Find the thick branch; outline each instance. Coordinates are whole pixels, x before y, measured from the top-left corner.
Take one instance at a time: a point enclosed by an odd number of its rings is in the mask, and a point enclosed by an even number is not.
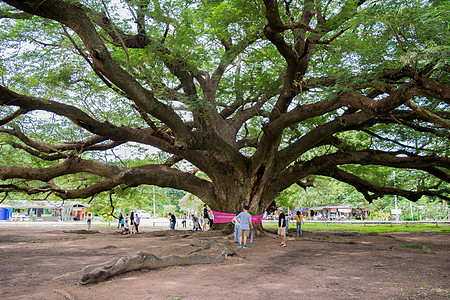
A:
[[[281,171],[303,154],[310,149],[321,143],[335,133],[348,128],[358,127],[371,122],[375,118],[366,112],[361,112],[349,115],[345,115],[325,124],[319,126],[309,132],[301,137],[289,146],[279,151],[276,158],[277,164]]]
[[[17,20],[24,19],[31,19],[33,15],[31,14],[26,13],[22,12],[13,12],[6,10],[0,10],[0,19],[4,18],[17,19]]]
[[[340,102],[344,105],[348,105],[353,108],[356,108],[375,115],[384,115],[401,105],[413,97],[420,95],[422,92],[418,86],[416,82],[410,82],[403,85],[398,89],[392,92],[389,96],[377,101],[358,93],[354,92],[345,92],[341,94],[340,98]]]
[[[348,164],[371,165],[380,165],[401,168],[424,170],[433,175],[446,182],[450,182],[450,173],[445,171],[445,169],[450,170],[450,158],[444,157],[440,157],[431,155],[427,156],[418,156],[404,151],[400,152],[389,152],[370,150],[365,151],[358,151],[339,153],[335,153],[316,158],[307,163],[309,163],[316,165],[321,165],[320,169],[324,169],[340,165]]]
[[[196,89],[193,81],[193,77],[188,70],[194,71],[193,73],[197,74],[195,66],[190,65],[181,57],[177,57],[173,58],[174,54],[160,42],[153,40],[142,31],[135,35],[130,35],[126,34],[119,28],[105,15],[92,10],[90,10],[94,22],[105,30],[117,46],[123,46],[127,48],[145,48],[146,46],[153,45],[156,51],[160,53],[161,57],[164,57],[164,62],[167,67],[180,81],[186,94],[192,96],[196,95]]]
[[[0,126],[4,125],[22,115],[27,113],[28,112],[27,110],[23,108],[20,108],[13,113],[7,116],[0,120]]]
[[[299,162],[279,173],[275,181],[271,185],[276,194],[301,179],[313,174],[328,176],[348,183],[356,188],[370,201],[380,196],[387,194],[396,194],[401,195],[411,200],[416,201],[423,195],[437,196],[444,199],[446,198],[449,191],[445,190],[439,191],[418,191],[414,192],[391,188],[379,187],[363,180],[351,174],[345,174],[336,166],[349,164],[370,165],[381,165],[399,168],[422,170],[446,182],[450,182],[450,173],[445,170],[450,170],[450,159],[433,156],[416,156],[412,155],[409,157],[405,156],[406,152],[398,153],[393,153],[378,151],[348,151],[344,153],[336,153],[315,158],[310,161],[304,162]],[[369,192],[375,193],[372,196]]]
[[[156,100],[151,92],[142,87],[136,80],[136,79],[114,62],[102,39],[95,29],[94,25],[88,17],[82,6],[78,4],[74,4],[61,0],[48,0],[43,2],[38,0],[30,1],[6,0],[5,2],[28,13],[55,20],[66,25],[75,31],[83,41],[93,62],[93,66],[114,84],[126,93],[129,99],[132,99],[140,108],[164,122],[186,143],[192,142],[194,140],[189,138],[190,134],[180,117],[168,106]]]
[[[356,176],[350,173],[344,171],[336,167],[334,167],[322,171],[320,174],[326,176],[334,178],[342,182],[346,182],[354,187],[361,193],[362,193],[367,201],[371,202],[376,199],[385,195],[396,195],[404,197],[412,201],[418,201],[421,197],[425,195],[438,197],[445,200],[449,200],[450,198],[445,194],[449,195],[450,190],[432,191],[430,190],[414,191],[407,190],[376,185],[371,183]]]
[[[77,141],[58,145],[54,145],[50,146],[38,143],[27,137],[18,127],[14,126],[12,130],[0,128],[0,132],[4,132],[16,137],[25,144],[41,152],[48,153],[54,153],[62,151],[70,150],[74,150],[79,151],[95,145],[98,147],[98,144],[105,141],[106,138],[99,136],[93,136],[82,141]],[[104,144],[103,147],[110,147],[112,146]]]
[[[30,180],[37,180],[45,182],[60,176],[82,172],[86,172],[104,177],[112,177],[120,173],[122,169],[118,167],[108,165],[93,161],[83,160],[77,157],[71,156],[62,163],[46,168],[38,168],[6,167],[0,167],[0,180],[18,178]]]
[[[66,117],[78,126],[82,127],[90,132],[100,136],[104,139],[108,139],[116,141],[133,141],[154,146],[170,152],[176,149],[163,140],[155,136],[155,132],[151,128],[143,129],[135,129],[124,126],[118,127],[113,125],[108,122],[100,122],[94,119],[78,108],[68,105],[49,100],[18,94],[0,85],[0,105],[17,106],[27,111],[42,110],[54,113],[58,115]],[[46,149],[39,149],[40,146],[35,143],[31,146],[31,141],[27,141],[25,136],[22,141],[36,149],[50,153],[53,147],[43,146]],[[17,131],[14,135],[21,136]]]
[[[289,65],[296,64],[296,54],[292,49],[285,41],[281,34],[283,26],[280,16],[278,8],[278,1],[270,0],[265,0],[264,2],[266,6],[266,17],[268,21],[268,25],[264,29],[264,33],[269,40],[274,44],[282,56],[285,58]]]
[[[439,125],[444,127],[448,129],[450,129],[450,122],[447,121],[434,114],[418,105],[409,99],[406,103],[406,105],[419,114],[423,116],[431,122]]]
[[[372,82],[371,85],[374,85],[390,95],[380,100],[374,100],[356,92],[343,92],[340,97],[340,100],[342,104],[368,112],[375,115],[381,115],[386,114],[401,105],[404,104],[413,97],[422,95],[429,96],[448,102],[450,98],[450,86],[442,84],[434,80],[427,78],[420,78],[411,82],[405,83],[398,88],[385,84],[387,88],[382,88],[383,82]],[[427,118],[431,118],[429,114]]]
[[[0,167],[0,180],[12,179],[17,178],[47,182],[57,177],[84,172],[100,176],[106,178],[90,186],[82,189],[62,190],[55,186],[50,186],[47,191],[51,191],[63,199],[86,198],[93,196],[101,192],[109,190],[119,185],[124,184],[128,186],[138,186],[142,184],[149,184],[164,187],[170,187],[187,191],[203,199],[211,198],[211,183],[197,177],[192,174],[183,172],[164,165],[147,165],[130,168],[111,166],[107,164],[91,161],[81,159],[77,157],[68,157],[63,163],[46,168],[38,168]]]

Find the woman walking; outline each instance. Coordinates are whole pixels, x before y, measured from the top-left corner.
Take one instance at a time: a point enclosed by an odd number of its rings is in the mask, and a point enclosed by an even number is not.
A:
[[[302,228],[301,230],[303,216],[301,215],[300,211],[297,211],[297,213],[295,217],[296,222],[297,221],[296,225],[297,223],[297,236],[302,235]]]

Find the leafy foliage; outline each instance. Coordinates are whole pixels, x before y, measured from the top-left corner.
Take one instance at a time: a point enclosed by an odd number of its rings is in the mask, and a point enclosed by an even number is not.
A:
[[[252,211],[263,211],[275,204],[310,206],[325,203],[370,203],[385,208],[395,195],[416,202],[420,200],[449,199],[449,53],[450,27],[447,1],[250,1],[236,0],[218,1],[184,0],[164,1],[79,1],[49,0],[45,2],[6,0],[0,3],[1,78],[0,93],[0,191],[5,198],[15,192],[44,193],[49,197],[93,199],[98,213],[104,213],[110,205],[121,209],[145,207],[148,185],[192,193],[217,210],[234,212],[249,204]],[[161,197],[161,209],[183,195]],[[306,180],[315,183],[303,189],[295,185]]]

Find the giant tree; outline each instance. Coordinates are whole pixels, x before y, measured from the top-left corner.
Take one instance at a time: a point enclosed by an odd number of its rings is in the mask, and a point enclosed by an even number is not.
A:
[[[21,160],[3,160],[0,168],[1,192],[51,193],[63,199],[89,198],[119,186],[123,188],[147,184],[180,189],[196,195],[215,210],[233,212],[249,204],[251,213],[261,213],[272,205],[276,196],[291,185],[310,186],[317,175],[333,178],[351,185],[369,201],[384,195],[397,195],[416,201],[425,195],[449,200],[450,162],[448,156],[450,123],[449,46],[448,5],[440,1],[344,1],[298,0],[280,1],[126,0],[120,1],[4,0],[1,6],[2,83],[0,87],[2,156],[16,149],[21,152]],[[123,152],[116,151],[117,160],[104,159],[99,153],[129,144],[151,146],[167,154],[162,164],[148,163],[144,160],[120,161]],[[408,170],[424,178],[420,185],[404,189],[382,179],[387,169]]]

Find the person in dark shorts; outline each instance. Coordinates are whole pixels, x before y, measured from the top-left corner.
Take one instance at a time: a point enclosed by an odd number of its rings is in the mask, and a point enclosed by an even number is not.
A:
[[[278,223],[278,234],[280,238],[281,242],[279,245],[279,246],[284,247],[286,247],[286,217],[283,211],[283,207],[279,207],[278,210],[280,213]]]

